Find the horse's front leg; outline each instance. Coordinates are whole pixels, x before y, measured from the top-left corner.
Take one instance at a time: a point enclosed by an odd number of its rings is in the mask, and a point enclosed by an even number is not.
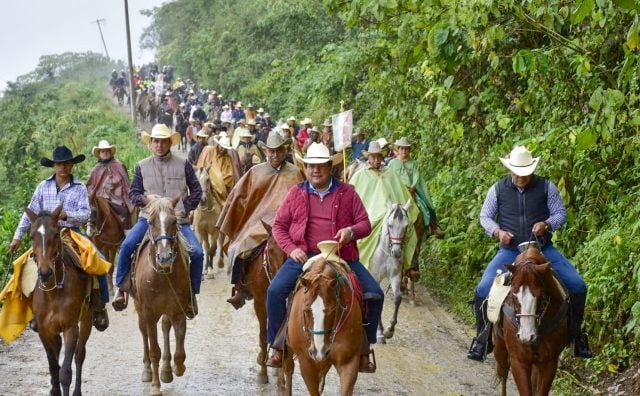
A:
[[[392,338],[394,334],[395,330],[395,326],[397,323],[397,318],[399,310],[399,307],[402,301],[401,283],[402,279],[402,274],[400,270],[399,272],[395,274],[390,277],[390,282],[394,296],[394,311],[390,325],[384,333],[385,338]]]
[[[186,359],[185,345],[186,329],[186,317],[181,313],[176,315],[172,318],[172,322],[175,338],[175,347],[174,360],[173,373],[179,377],[183,375],[186,369],[186,367],[184,363]],[[168,344],[169,330],[165,334],[165,339]]]
[[[514,356],[510,355],[510,363],[513,377],[518,389],[520,396],[532,396],[531,368],[531,364],[526,362],[519,362]]]
[[[555,377],[558,365],[558,358],[536,365],[537,369],[537,373],[536,394],[541,396],[549,394],[553,381]]]
[[[159,378],[159,363],[161,355],[161,351],[158,342],[157,325],[157,321],[151,320],[147,321],[146,328],[148,336],[149,351],[149,355],[151,366],[151,388],[149,394],[153,396],[161,396],[162,394],[160,388],[161,386]]]
[[[86,355],[86,344],[91,333],[92,327],[93,316],[86,313],[80,324],[79,335],[75,353],[75,359],[76,373],[74,391],[74,396],[80,396],[82,393],[82,370]]]
[[[72,379],[72,370],[71,366],[73,361],[79,336],[78,326],[75,325],[68,328],[63,332],[64,342],[64,356],[62,364],[60,368],[60,383],[62,387],[63,395],[68,396],[70,391],[70,386]]]
[[[171,357],[170,340],[169,338],[171,326],[171,321],[167,315],[163,315],[162,318],[163,345],[162,361],[162,365],[160,374],[160,378],[162,382],[167,383],[171,383],[173,380],[173,375],[171,369]]]
[[[310,396],[320,396],[320,378],[318,374],[318,369],[315,363],[308,357],[300,354],[298,361],[299,361],[300,371]]]
[[[340,366],[341,367],[336,366],[336,369],[339,375],[340,381],[341,396],[353,395],[355,384],[357,380],[360,360],[360,356],[356,353],[347,363]]]
[[[57,396],[61,395],[60,382],[60,375],[59,356],[62,344],[62,338],[57,334],[46,334],[46,330],[41,325],[38,333],[46,352],[49,367],[51,388],[50,393],[51,396]]]
[[[136,309],[139,313],[138,314],[138,319],[139,329],[141,333],[143,341],[143,371],[141,377],[141,382],[150,382],[152,379],[151,367],[149,355],[149,339],[147,331],[146,323],[142,313],[140,313],[140,310]]]
[[[259,322],[259,345],[260,351],[257,358],[257,362],[260,367],[257,377],[257,383],[262,384],[268,383],[268,375],[266,363],[267,353],[266,331],[267,327],[266,296],[260,296],[256,293],[254,296],[254,309]]]

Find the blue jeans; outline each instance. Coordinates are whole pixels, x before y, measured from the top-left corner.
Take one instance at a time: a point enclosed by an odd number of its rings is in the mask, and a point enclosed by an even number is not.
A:
[[[285,319],[286,315],[286,300],[291,292],[294,288],[297,280],[302,271],[303,264],[292,259],[288,258],[276,274],[267,291],[267,314],[268,318],[267,325],[267,343],[272,344],[275,339],[277,333]],[[383,306],[384,294],[380,286],[366,268],[358,261],[348,261],[349,265],[356,275],[362,285],[364,297],[367,302],[367,310],[366,315],[363,319],[363,326],[365,330],[370,344],[376,343],[376,333]]]
[[[587,293],[587,287],[584,281],[573,266],[553,245],[550,244],[542,249],[542,253],[549,261],[552,267],[569,292],[574,293]],[[484,272],[480,282],[476,289],[476,295],[481,298],[486,298],[488,295],[496,275],[496,270],[508,271],[504,265],[513,263],[519,251],[515,249],[508,249],[500,246],[498,252],[490,262]]]
[[[132,255],[135,251],[142,240],[148,228],[148,221],[144,218],[140,217],[135,225],[129,231],[121,245],[118,257],[116,280],[116,285],[119,287],[124,280],[126,275],[130,272]],[[199,295],[202,275],[203,263],[203,253],[202,248],[195,235],[188,224],[181,224],[180,229],[188,243],[188,247],[190,263],[189,267],[191,284],[194,293]]]

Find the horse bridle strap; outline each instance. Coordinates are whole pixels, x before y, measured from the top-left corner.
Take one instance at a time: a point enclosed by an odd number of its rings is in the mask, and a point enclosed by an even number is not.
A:
[[[561,323],[562,319],[566,317],[568,309],[568,299],[565,298],[557,313],[548,321],[542,322],[546,308],[541,315],[535,315],[540,325],[537,329],[538,336],[542,336],[556,327]],[[502,309],[504,314],[516,328],[519,328],[519,316],[530,316],[528,315],[517,314],[511,305],[504,303]]]

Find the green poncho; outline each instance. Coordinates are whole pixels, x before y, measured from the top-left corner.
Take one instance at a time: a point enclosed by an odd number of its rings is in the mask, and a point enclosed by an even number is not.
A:
[[[418,164],[415,160],[410,159],[405,162],[395,158],[389,162],[388,167],[394,171],[400,178],[403,184],[407,187],[416,186],[416,201],[424,220],[425,225],[430,225],[430,216],[429,209],[434,210],[434,207],[429,195],[425,181],[420,171]]]
[[[354,186],[366,209],[372,226],[372,231],[369,236],[358,241],[358,246],[361,262],[368,268],[379,241],[384,218],[390,204],[397,203],[404,205],[409,201],[413,201],[408,211],[410,223],[414,224],[419,215],[419,211],[411,195],[398,176],[393,170],[383,167],[379,172],[368,167],[354,174],[349,182]],[[406,233],[403,246],[404,266],[408,268],[416,247],[417,239],[414,227],[410,226]]]

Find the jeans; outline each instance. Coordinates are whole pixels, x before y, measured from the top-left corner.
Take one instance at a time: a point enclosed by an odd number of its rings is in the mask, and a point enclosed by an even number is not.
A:
[[[288,258],[276,274],[267,291],[267,314],[268,318],[267,325],[267,343],[272,344],[275,339],[277,333],[285,319],[286,315],[286,299],[294,288],[297,280],[302,271],[303,264],[292,259]],[[376,343],[376,334],[383,306],[384,294],[380,286],[366,268],[358,261],[348,261],[348,263],[362,285],[364,297],[367,303],[367,310],[362,322],[370,344]]]
[[[148,228],[148,221],[144,218],[140,217],[137,222],[128,233],[121,245],[118,257],[116,280],[116,285],[120,286],[131,269],[131,258],[133,254],[142,240]],[[188,243],[188,248],[190,263],[189,268],[191,284],[194,294],[199,294],[203,267],[203,253],[202,248],[195,235],[188,224],[183,224],[179,226],[182,233]]]
[[[552,244],[549,244],[542,249],[542,253],[549,261],[552,267],[569,292],[574,293],[587,293],[587,287],[584,281],[573,266]],[[490,262],[484,272],[480,282],[476,289],[476,296],[483,298],[487,297],[493,283],[497,270],[508,271],[504,265],[513,263],[519,251],[515,249],[511,249],[500,247],[498,252]]]

